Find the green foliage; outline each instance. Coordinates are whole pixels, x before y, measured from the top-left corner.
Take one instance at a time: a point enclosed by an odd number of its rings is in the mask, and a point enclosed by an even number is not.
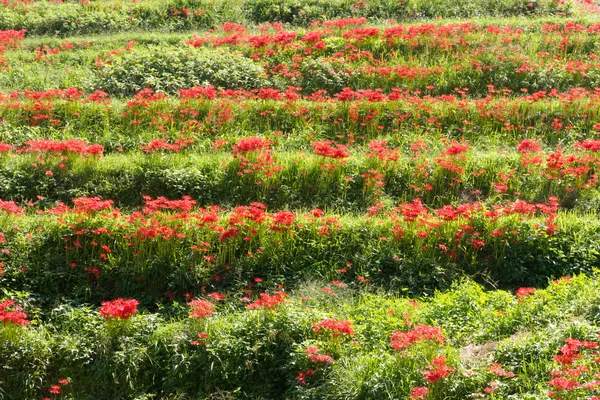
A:
[[[145,88],[168,93],[176,93],[183,88],[212,85],[219,88],[232,89],[243,88],[250,89],[269,86],[261,67],[248,58],[234,52],[168,48],[160,46],[154,46],[146,48],[136,48],[112,59],[110,64],[105,65],[99,72],[98,79],[92,86],[122,97],[132,95]]]
[[[281,22],[299,25],[307,25],[315,20],[357,17],[385,20],[411,21],[421,19],[491,16],[517,16],[554,15],[570,12],[570,7],[555,0],[539,0],[535,1],[515,0],[493,1],[489,0],[453,1],[434,1],[416,0],[400,2],[392,0],[358,2],[345,0],[312,0],[299,3],[291,0],[174,0],[164,1],[152,0],[136,3],[119,0],[113,0],[106,2],[66,2],[59,4],[42,0],[26,6],[0,7],[0,30],[25,29],[32,35],[52,35],[61,36],[139,30],[179,31],[207,28],[230,21],[258,24],[265,22]]]
[[[22,2],[0,5],[0,30],[27,29],[27,39],[0,50],[0,288],[0,400],[47,398],[94,400],[133,399],[407,399],[415,387],[428,387],[428,400],[482,398],[547,399],[557,371],[583,383],[600,376],[596,350],[600,317],[600,231],[596,141],[583,151],[581,141],[595,138],[600,130],[597,15],[569,17],[584,5],[556,0],[306,0],[185,0]],[[43,138],[53,140],[80,139],[104,146],[104,156],[23,149],[27,141]],[[143,195],[175,199],[190,195],[200,208],[218,204],[224,209],[142,211]],[[141,308],[131,319],[103,319],[97,306],[118,297],[136,298]],[[215,99],[163,96],[196,86],[252,91],[236,95],[220,93]],[[347,144],[351,157],[336,160],[311,153],[314,140]],[[64,210],[79,196],[98,196],[116,203],[107,210]],[[241,155],[233,147],[249,135],[270,141],[270,149]],[[188,303],[193,297],[214,303],[214,315],[191,319]],[[344,28],[319,24],[325,20],[367,17],[371,27],[353,23]],[[316,329],[315,322],[351,323],[353,333]],[[582,385],[562,397],[575,400],[600,393]],[[524,154],[515,144],[535,137],[543,149]],[[572,364],[560,359],[574,339],[594,342],[577,344]],[[255,24],[238,38],[223,23]],[[10,322],[11,310],[27,312],[29,325]],[[468,143],[473,147],[445,158],[448,145]],[[158,139],[184,146],[149,150],[148,144]],[[428,208],[413,219],[400,209],[418,205]],[[448,374],[430,383],[435,360]],[[296,99],[294,90],[307,96],[324,91],[331,96]],[[100,89],[111,94],[110,100],[87,95]],[[11,200],[29,203],[23,212],[14,210]],[[547,204],[550,195],[558,196],[560,211]],[[33,91],[72,87],[83,89],[42,93]],[[276,306],[264,299],[280,290]],[[319,41],[306,40],[309,28]],[[479,18],[448,22],[440,18]],[[393,25],[396,37],[383,35]],[[397,26],[422,20],[421,26]],[[385,150],[376,155],[370,143]],[[556,159],[568,166],[549,166]]]
[[[218,22],[241,18],[237,1],[223,0],[216,2],[204,0],[181,0],[159,1],[154,0],[137,3],[133,3],[116,0],[102,3],[89,3],[67,2],[59,4],[43,1],[34,3],[26,8],[14,7],[1,7],[0,12],[0,29],[26,29],[30,35],[49,35],[62,36],[138,30],[163,30],[174,31],[207,28]],[[186,13],[181,13],[185,9],[190,11]]]
[[[247,19],[254,23],[277,21],[295,24],[307,24],[314,20],[324,20],[340,18],[362,17],[383,19],[412,20],[423,18],[453,18],[478,17],[488,15],[504,16],[525,15],[551,15],[565,10],[565,6],[554,0],[545,0],[532,2],[521,0],[494,1],[490,0],[472,1],[456,1],[440,0],[434,1],[416,0],[401,2],[391,0],[358,2],[345,0],[316,0],[304,1],[300,3],[289,0],[246,0],[243,6]]]
[[[308,59],[302,63],[299,70],[303,74],[299,84],[305,92],[310,94],[319,90],[325,90],[332,94],[338,93],[344,88],[349,86],[349,74],[343,69],[343,65],[333,65],[329,62],[320,60]]]
[[[467,280],[445,293],[439,293],[415,303],[383,293],[373,294],[338,288],[339,296],[323,294],[317,281],[304,285],[283,304],[272,310],[245,310],[234,303],[217,304],[217,314],[205,320],[191,320],[186,313],[169,317],[162,311],[152,314],[145,311],[129,320],[118,321],[118,328],[103,320],[92,307],[60,305],[30,327],[15,327],[19,333],[13,340],[0,339],[0,358],[5,366],[0,372],[4,398],[17,399],[43,396],[61,378],[70,382],[60,388],[64,395],[79,399],[98,399],[131,398],[153,394],[174,398],[204,398],[216,392],[248,398],[285,399],[342,398],[361,399],[406,397],[414,387],[426,385],[422,373],[436,356],[444,354],[455,371],[444,380],[430,387],[432,399],[462,399],[480,390],[492,379],[501,381],[497,396],[535,396],[551,377],[554,356],[567,338],[595,341],[597,328],[591,321],[574,315],[589,312],[594,306],[579,301],[579,297],[597,296],[598,282],[595,277],[578,276],[551,284],[547,289],[518,300],[507,292],[487,291]],[[388,340],[393,331],[407,331],[419,323],[444,327],[445,344],[428,340],[417,342],[402,350],[393,350]],[[313,323],[326,318],[346,319],[353,322],[354,336],[335,337],[317,334],[311,328]],[[491,321],[490,312],[502,308],[506,329],[488,341]],[[315,345],[321,354],[330,354],[334,360],[330,365],[311,361],[304,350]],[[487,368],[493,363],[501,363],[501,369],[516,373],[514,378],[493,377]],[[480,341],[488,353],[478,355],[478,360],[465,358],[468,346],[475,346]],[[296,380],[298,373],[310,369],[316,371],[302,383]],[[27,312],[37,302],[33,299],[25,299]],[[556,306],[529,307],[551,300]],[[194,344],[199,332],[207,334],[201,343]],[[465,334],[465,328],[458,321],[462,321],[473,336]],[[566,310],[561,315],[555,314],[555,308]]]

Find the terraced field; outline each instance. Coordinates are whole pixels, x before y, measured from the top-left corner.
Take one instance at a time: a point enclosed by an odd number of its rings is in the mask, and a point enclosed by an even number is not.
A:
[[[1,0],[0,17],[0,399],[598,399],[600,395],[600,281],[600,189],[600,8],[592,1],[536,0],[293,1],[289,0],[97,0],[65,1]]]

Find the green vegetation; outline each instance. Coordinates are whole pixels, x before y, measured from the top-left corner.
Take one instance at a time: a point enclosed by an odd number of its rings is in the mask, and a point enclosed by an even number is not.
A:
[[[372,1],[210,0],[70,1],[0,0],[0,400],[226,399],[339,400],[419,399],[596,400],[600,398],[600,280],[600,193],[598,189],[600,113],[600,7],[590,0],[444,0]]]

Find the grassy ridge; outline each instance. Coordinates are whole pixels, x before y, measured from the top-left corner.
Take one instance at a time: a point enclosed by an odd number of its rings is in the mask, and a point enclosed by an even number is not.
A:
[[[202,206],[217,204],[232,206],[259,201],[274,209],[289,208],[318,208],[349,212],[367,212],[368,208],[381,203],[387,206],[410,201],[417,197],[429,206],[435,207],[472,201],[482,201],[488,204],[519,199],[535,202],[545,202],[551,194],[557,196],[562,207],[583,211],[599,210],[596,179],[597,153],[582,151],[522,154],[513,150],[499,154],[495,151],[470,150],[460,158],[441,155],[445,150],[400,156],[399,160],[392,162],[378,159],[376,154],[355,151],[351,157],[341,160],[310,154],[300,156],[294,152],[270,152],[273,162],[247,167],[247,163],[257,163],[259,154],[245,156],[244,161],[228,152],[167,154],[161,152],[152,154],[132,153],[86,158],[76,155],[42,155],[38,153],[0,156],[0,200],[37,201],[40,207],[52,207],[56,201],[70,202],[75,197],[88,196],[114,200],[119,207],[129,209],[143,203],[142,195],[175,199],[189,194]],[[539,160],[539,164],[527,163],[533,157]]]
[[[245,310],[243,301],[231,295],[216,304],[215,315],[204,319],[189,319],[187,307],[177,303],[153,313],[147,311],[128,320],[104,321],[93,308],[62,305],[49,312],[37,313],[35,299],[21,299],[36,325],[0,331],[0,359],[5,367],[0,372],[5,398],[46,396],[55,384],[64,397],[81,399],[150,398],[157,393],[165,399],[206,398],[216,391],[235,398],[314,399],[407,397],[415,387],[429,387],[430,395],[453,399],[462,399],[491,389],[497,398],[542,399],[556,386],[556,372],[585,365],[583,374],[569,378],[576,388],[562,392],[581,398],[598,393],[596,388],[583,386],[598,370],[593,349],[577,348],[575,362],[563,366],[552,358],[565,352],[565,340],[596,341],[600,287],[596,277],[579,276],[554,282],[548,288],[522,298],[503,291],[486,291],[469,281],[456,285],[449,291],[418,302],[328,285],[305,285],[272,309]],[[438,335],[443,343],[422,336],[406,348],[394,350],[390,338],[393,332],[422,329],[422,324],[441,328]],[[312,325],[327,318],[350,321],[353,334],[331,335],[314,332]],[[428,383],[423,372],[438,355],[444,355],[453,371],[446,378],[435,383]],[[332,363],[310,360],[309,347],[332,358]],[[247,295],[253,301],[264,288],[259,282]]]
[[[83,301],[97,302],[107,298],[134,296],[146,303],[163,302],[168,292],[180,297],[187,292],[194,294],[212,287],[240,288],[257,276],[271,283],[284,282],[290,287],[303,280],[318,277],[356,282],[360,286],[366,282],[412,294],[418,294],[446,287],[462,275],[474,276],[482,282],[509,288],[540,285],[550,277],[589,271],[597,267],[599,225],[595,216],[556,212],[557,204],[552,200],[547,204],[528,204],[521,201],[488,207],[478,204],[429,210],[418,201],[400,205],[383,214],[357,217],[324,214],[319,209],[310,212],[266,211],[260,203],[237,207],[227,213],[214,207],[192,210],[193,200],[147,199],[143,211],[129,214],[110,209],[112,202],[80,197],[72,210],[62,204],[39,215],[25,214],[13,203],[3,203],[3,208],[10,210],[0,221],[3,247],[1,280],[7,288],[28,290],[50,300],[56,296]],[[174,215],[167,209],[180,209]]]
[[[28,2],[8,1],[9,6],[0,7],[0,30],[23,29],[34,35],[66,35],[114,32],[139,29],[173,31],[208,28],[229,21],[250,24],[269,22],[283,22],[298,25],[308,25],[311,21],[336,18],[363,17],[400,20],[431,19],[443,17],[508,16],[525,15],[529,16],[570,14],[573,10],[570,4],[562,4],[554,0],[544,0],[533,3],[520,0],[507,0],[500,2],[485,0],[462,2],[423,1],[399,2],[394,1],[362,2],[312,0],[299,5],[293,1],[253,0],[244,1],[236,0],[174,0],[166,1],[146,0],[138,2],[115,0],[104,2],[69,2],[59,3],[43,1]]]
[[[235,24],[237,30],[226,24],[211,32],[192,36],[174,43],[182,35],[169,35],[162,41],[154,34],[117,35],[98,41],[81,38],[75,40],[37,39],[26,41],[27,47],[6,50],[3,63],[8,69],[0,78],[0,88],[15,90],[25,88],[36,90],[76,86],[89,91],[100,89],[119,96],[132,95],[145,88],[173,93],[182,88],[211,84],[229,89],[273,87],[284,90],[290,85],[302,88],[305,94],[325,90],[332,94],[350,86],[353,90],[380,88],[387,92],[394,88],[418,90],[434,95],[456,93],[455,89],[467,88],[470,96],[486,96],[491,84],[498,90],[506,89],[519,93],[524,89],[534,91],[555,89],[561,91],[577,86],[593,89],[599,83],[595,59],[597,27],[593,19],[568,20],[539,19],[532,25],[526,20],[518,20],[513,24],[495,20],[478,24],[461,21],[444,25],[427,24],[392,26],[364,27],[366,19],[349,22],[331,22],[341,26],[323,24],[306,30],[288,30],[276,27],[253,31]],[[128,36],[128,42],[121,41]]]
[[[211,138],[233,142],[244,136],[262,135],[290,150],[310,148],[310,141],[327,139],[348,143],[365,144],[374,139],[383,139],[406,146],[413,141],[428,136],[467,140],[473,144],[510,146],[523,139],[535,138],[548,145],[572,145],[575,140],[594,139],[600,126],[600,112],[597,92],[577,87],[564,92],[553,90],[533,93],[528,96],[502,96],[493,91],[481,99],[468,99],[460,95],[444,96],[426,96],[398,91],[385,95],[376,91],[344,91],[336,97],[322,99],[318,101],[300,98],[297,91],[270,89],[219,96],[216,90],[198,87],[182,90],[182,96],[170,97],[146,91],[124,101],[116,100],[101,94],[84,95],[77,89],[7,94],[0,100],[0,140],[18,146],[33,138],[62,139],[80,139],[104,145],[104,152],[138,149],[154,139],[164,139],[172,143],[177,139],[188,139],[202,143]]]

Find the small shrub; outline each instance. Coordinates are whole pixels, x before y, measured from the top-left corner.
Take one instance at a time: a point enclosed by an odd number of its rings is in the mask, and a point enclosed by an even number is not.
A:
[[[156,46],[145,48],[137,48],[111,59],[110,63],[103,66],[98,72],[94,86],[114,95],[125,96],[134,94],[145,88],[168,93],[177,93],[179,89],[205,85],[212,85],[219,88],[232,89],[252,89],[269,86],[262,68],[251,60],[237,53],[222,51],[217,52],[204,49],[200,50]]]

